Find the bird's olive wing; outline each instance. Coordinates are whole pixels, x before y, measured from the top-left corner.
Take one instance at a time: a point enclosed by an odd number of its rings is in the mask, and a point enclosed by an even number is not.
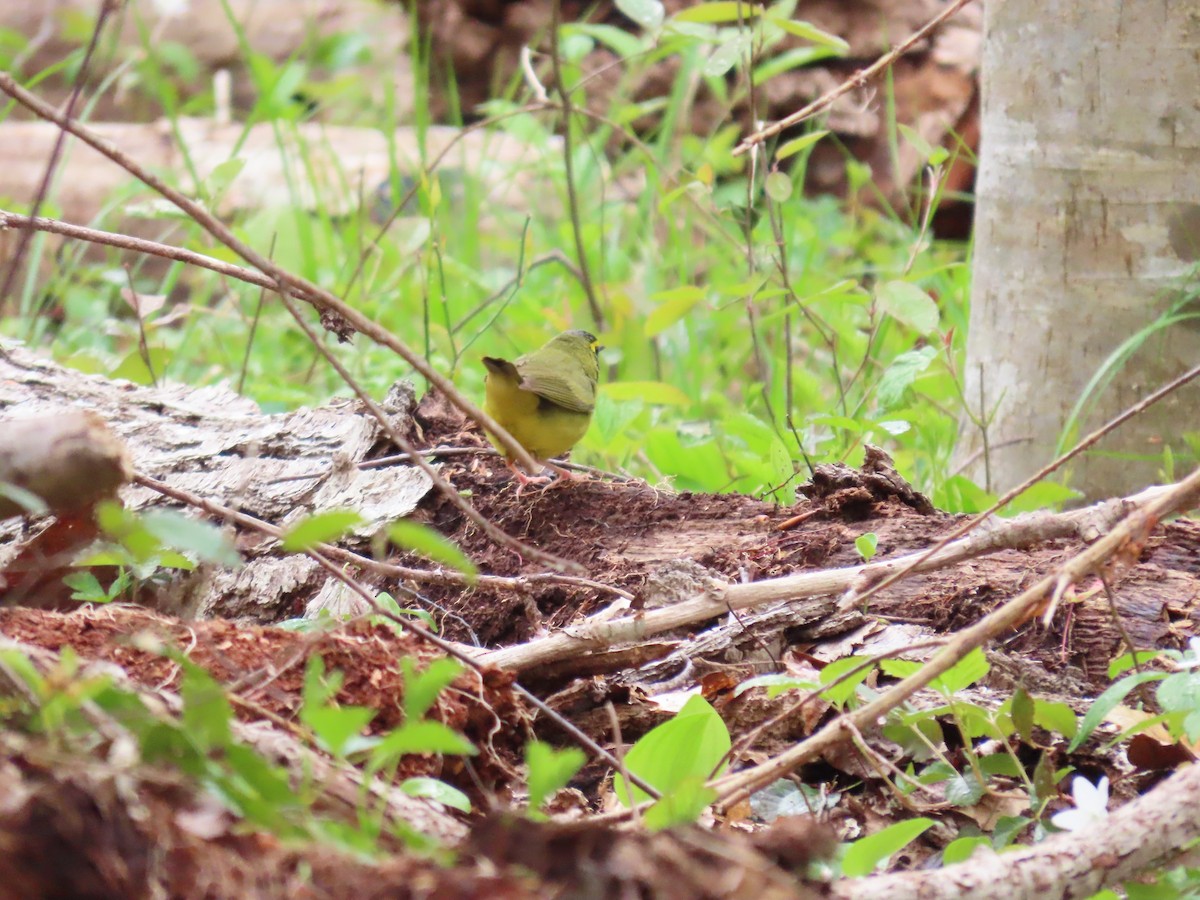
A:
[[[578,361],[571,358],[566,354],[550,353],[544,350],[518,361],[517,368],[521,376],[521,387],[563,408],[580,413],[590,413],[594,409],[596,385]]]

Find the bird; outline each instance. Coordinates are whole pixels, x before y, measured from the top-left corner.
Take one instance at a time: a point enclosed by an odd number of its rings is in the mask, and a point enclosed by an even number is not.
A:
[[[485,410],[539,462],[553,469],[562,479],[573,480],[572,474],[548,461],[570,450],[587,431],[593,413],[599,374],[598,353],[601,348],[595,335],[583,330],[569,330],[554,337],[539,349],[521,356],[514,362],[499,357],[483,357],[482,361],[487,371],[485,382]],[[550,478],[530,477],[516,466],[513,455],[492,436],[488,435],[520,482],[518,491],[531,482],[546,483]]]

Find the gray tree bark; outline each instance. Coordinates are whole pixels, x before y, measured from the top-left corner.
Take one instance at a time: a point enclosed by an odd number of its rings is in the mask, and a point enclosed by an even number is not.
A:
[[[1200,113],[1195,105],[1195,86],[1200,73],[1200,5],[1162,0],[1136,4],[1112,0],[992,0],[986,6],[981,156],[977,190],[973,296],[965,378],[966,396],[975,421],[965,422],[959,460],[973,460],[966,474],[995,491],[1013,486],[1054,457],[1059,439],[1088,383],[1115,349],[1187,299],[1200,253]],[[1200,389],[1193,385],[1123,426],[1082,459],[1073,472],[1072,484],[1092,497],[1122,494],[1158,479],[1166,444],[1181,457],[1183,432],[1196,428]],[[1154,331],[1086,410],[1076,434],[1082,435],[1200,361],[1200,319],[1194,318]]]

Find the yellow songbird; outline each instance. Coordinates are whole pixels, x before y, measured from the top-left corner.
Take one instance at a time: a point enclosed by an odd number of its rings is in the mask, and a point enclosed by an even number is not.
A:
[[[547,461],[572,449],[587,431],[593,412],[599,373],[597,337],[585,331],[571,330],[558,335],[536,351],[523,355],[514,362],[494,357],[484,357],[483,362],[488,371],[485,384],[485,410],[539,462],[544,462],[564,477],[571,478],[567,471]],[[516,467],[512,457],[493,437],[492,441],[505,456],[508,464],[522,484],[545,479],[530,478]]]

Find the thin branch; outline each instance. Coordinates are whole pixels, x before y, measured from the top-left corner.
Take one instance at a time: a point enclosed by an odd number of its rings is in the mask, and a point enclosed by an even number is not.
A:
[[[955,529],[926,551],[912,564],[912,568],[895,572],[857,597],[848,599],[849,605],[855,602],[863,604],[874,594],[895,583],[953,541],[969,533],[998,511],[1006,504],[1093,445],[1110,432],[1125,422],[1185,385],[1200,375],[1200,365],[1198,365],[1119,414],[1083,439],[1068,451],[1001,496],[993,505]]]
[[[212,236],[283,287],[294,288],[293,295],[342,320],[358,332],[399,355],[431,384],[437,387],[456,407],[491,433],[531,472],[539,468],[527,451],[505,430],[422,357],[389,331],[325,289],[281,268],[239,238],[207,208],[183,194],[146,169],[110,142],[79,123],[66,117],[40,98],[20,86],[9,72],[0,72],[0,90],[37,115],[74,135],[121,167],[185,212]]]
[[[836,606],[828,600],[812,600],[852,589],[861,584],[875,584],[897,571],[934,571],[961,561],[998,550],[1020,548],[1054,538],[1090,538],[1126,515],[1131,503],[1152,502],[1178,486],[1152,488],[1126,500],[1116,500],[1064,514],[1030,513],[1005,522],[996,528],[950,544],[932,555],[922,551],[895,559],[716,588],[670,606],[605,621],[591,621],[527,643],[488,652],[480,657],[491,665],[520,671],[629,641],[639,641],[650,635],[724,616],[732,609],[741,609],[773,602],[809,600],[820,612],[831,613]]]
[[[847,736],[843,718],[862,730],[875,730],[886,715],[978,647],[1018,626],[1035,615],[1039,603],[1061,583],[1075,581],[1096,570],[1128,543],[1143,541],[1165,516],[1192,506],[1200,495],[1200,468],[1186,479],[1155,495],[1126,515],[1115,528],[1030,588],[948,640],[947,645],[915,673],[889,688],[870,702],[835,719],[812,736],[776,757],[761,764],[716,780],[711,785],[717,792],[722,806],[728,807],[842,742]]]
[[[955,14],[972,0],[956,0],[924,26],[868,67],[861,69],[840,85],[800,110],[787,116],[783,119],[748,136],[732,151],[735,156],[743,154],[755,146],[825,109],[842,96],[852,90],[863,86],[872,78],[891,65],[914,45]]]
[[[89,73],[91,63],[102,32],[109,16],[121,6],[119,0],[103,0],[79,69],[76,73],[69,97],[62,115],[68,121],[74,118],[77,105]],[[58,134],[41,182],[38,187],[31,210],[31,215],[36,217],[48,194],[52,180],[60,162],[67,134],[66,129]],[[0,291],[0,306],[4,305],[19,271],[32,236],[28,231],[22,237],[10,262],[9,268]]]

